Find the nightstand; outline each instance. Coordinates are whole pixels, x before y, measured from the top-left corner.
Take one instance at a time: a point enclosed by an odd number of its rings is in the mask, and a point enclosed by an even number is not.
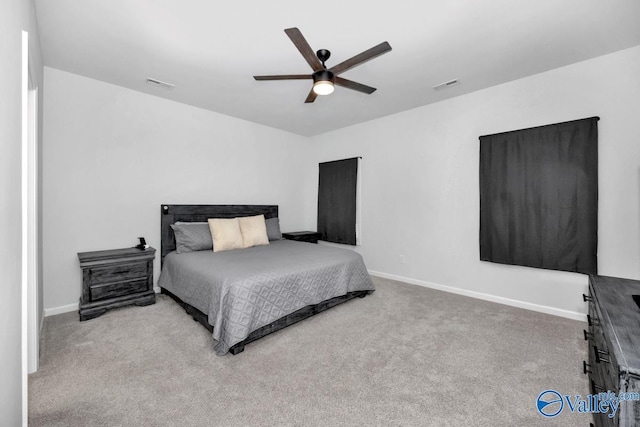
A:
[[[300,241],[304,242],[313,243],[317,243],[321,237],[321,233],[317,232],[309,231],[300,231],[298,232],[294,232],[282,233],[283,238],[290,240]]]
[[[155,293],[153,289],[153,263],[156,251],[153,247],[142,250],[135,248],[124,248],[111,250],[77,253],[83,275],[82,295],[80,299],[79,312],[80,321],[86,320],[97,317],[103,314],[109,309],[135,304],[139,306],[155,304]]]

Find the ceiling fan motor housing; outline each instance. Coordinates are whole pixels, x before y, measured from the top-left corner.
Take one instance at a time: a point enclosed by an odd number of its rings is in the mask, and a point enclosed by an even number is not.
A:
[[[324,69],[313,73],[312,78],[313,76],[314,84],[312,90],[317,95],[328,95],[333,93],[335,80],[334,79],[334,73],[326,69]]]
[[[334,82],[335,77],[333,73],[330,71],[325,69],[316,72],[312,74],[314,82],[315,83],[319,81],[329,81]]]

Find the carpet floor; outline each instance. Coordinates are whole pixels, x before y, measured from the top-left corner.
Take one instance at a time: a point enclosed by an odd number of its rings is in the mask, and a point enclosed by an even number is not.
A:
[[[375,277],[376,293],[361,299],[355,299],[248,345],[241,355],[215,356],[211,335],[171,299],[161,294],[153,306],[119,308],[90,321],[79,322],[77,312],[46,317],[42,335],[40,369],[29,377],[29,426],[484,426],[589,426],[590,415],[564,412],[549,420],[537,412],[536,399],[543,390],[554,389],[564,394],[588,394],[588,380],[582,372],[582,360],[587,357],[587,346],[582,337],[584,323]]]

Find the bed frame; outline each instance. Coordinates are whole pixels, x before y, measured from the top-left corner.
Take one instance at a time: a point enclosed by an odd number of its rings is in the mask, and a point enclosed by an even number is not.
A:
[[[278,205],[176,205],[162,204],[161,209],[161,264],[165,256],[176,248],[175,238],[170,225],[178,221],[189,222],[205,222],[210,218],[229,218],[258,215],[263,214],[266,219],[278,217]],[[244,340],[236,344],[229,349],[230,354],[236,355],[244,350],[245,345],[316,314],[342,303],[357,297],[362,298],[373,291],[356,291],[324,301],[318,304],[307,306],[258,329],[254,331]],[[211,332],[213,331],[213,326],[208,323],[208,316],[196,308],[186,303],[168,290],[161,288],[161,293],[168,295],[184,308],[187,313]]]

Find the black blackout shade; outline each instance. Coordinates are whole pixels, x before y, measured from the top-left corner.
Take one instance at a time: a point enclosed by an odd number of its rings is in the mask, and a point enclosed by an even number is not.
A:
[[[317,221],[317,230],[321,235],[321,240],[337,243],[356,245],[356,195],[358,158],[352,158],[322,163],[319,164],[318,212]]]
[[[597,127],[598,117],[480,137],[480,259],[485,261],[591,274],[597,274],[598,131]]]

